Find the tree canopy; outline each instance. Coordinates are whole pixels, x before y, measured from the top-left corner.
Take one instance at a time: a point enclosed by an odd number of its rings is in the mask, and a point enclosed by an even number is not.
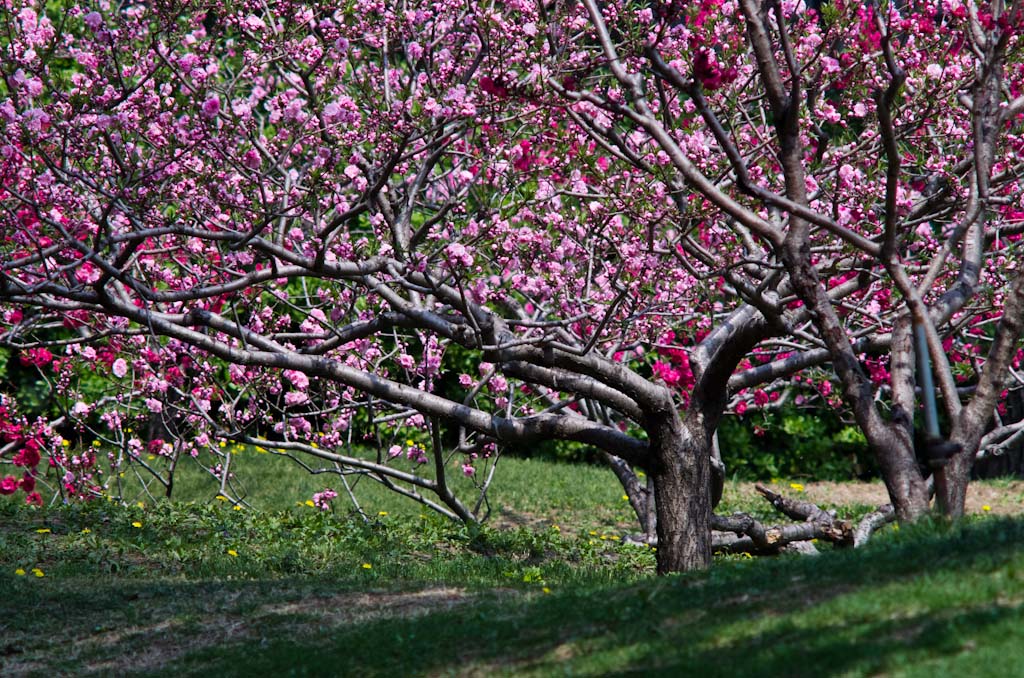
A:
[[[193,456],[229,484],[230,470],[218,443],[229,439],[322,460],[343,477],[362,474],[464,521],[486,513],[486,489],[503,446],[559,439],[595,446],[618,474],[647,532],[657,532],[660,572],[706,566],[711,550],[715,431],[722,414],[794,399],[848,406],[879,458],[898,515],[911,520],[928,508],[927,478],[915,460],[912,320],[923,329],[956,445],[944,504],[955,514],[1008,371],[1017,365],[1024,287],[1016,266],[1023,229],[1021,3],[824,4],[816,11],[792,2],[610,3],[452,2],[219,3],[213,5],[6,3],[0,40],[0,208],[4,339],[47,374],[65,407],[60,425],[21,418],[12,398],[4,401],[4,440],[25,475],[4,482],[31,495],[44,454],[59,471],[61,495],[85,497],[111,489],[92,450],[79,451],[74,436],[95,431],[112,468],[144,463],[145,448],[173,460]],[[445,479],[452,470],[477,480],[479,496],[458,498]]]

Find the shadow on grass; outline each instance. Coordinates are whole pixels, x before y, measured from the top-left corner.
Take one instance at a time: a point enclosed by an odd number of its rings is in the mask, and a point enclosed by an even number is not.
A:
[[[651,580],[632,585],[596,587],[509,600],[481,598],[453,610],[408,618],[384,618],[303,635],[280,635],[255,648],[245,643],[206,648],[184,657],[184,663],[164,675],[221,672],[258,675],[470,675],[517,674],[628,675],[632,674],[808,676],[926,671],[935,661],[944,662],[970,661],[973,652],[997,654],[1006,664],[1020,667],[1024,650],[1021,605],[1024,594],[1024,521],[990,519],[952,527],[933,525],[885,537],[860,552],[834,552],[820,557],[722,563],[707,573]]]

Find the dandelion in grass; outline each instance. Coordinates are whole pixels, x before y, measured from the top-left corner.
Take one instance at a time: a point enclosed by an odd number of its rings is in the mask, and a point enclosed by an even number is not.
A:
[[[138,521],[133,521],[131,525],[133,526],[131,527],[138,529],[143,527],[142,522]]]
[[[31,570],[34,576],[38,578],[41,578],[45,576],[45,573],[40,568],[36,567]]]
[[[40,529],[36,529],[36,532],[40,534],[44,534],[51,533],[51,530],[48,528],[38,528]]]
[[[549,594],[551,593],[551,589],[548,587],[546,586],[542,588],[542,592],[545,594]]]
[[[25,576],[26,572],[24,568],[18,568],[13,572],[18,576]]]
[[[803,492],[805,489],[804,485],[800,483],[790,483],[790,488],[798,492]]]
[[[227,549],[227,554],[232,557],[238,557],[238,553],[237,550],[233,549]]]
[[[369,570],[372,569],[372,565],[369,563],[363,563],[361,567],[365,570]]]
[[[383,517],[389,515],[387,511],[379,511],[377,515]]]
[[[991,506],[989,505],[984,505],[980,508],[985,512],[990,512],[991,510]]]

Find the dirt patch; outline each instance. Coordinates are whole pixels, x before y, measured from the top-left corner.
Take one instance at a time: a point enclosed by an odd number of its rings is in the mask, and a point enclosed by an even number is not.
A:
[[[885,486],[881,481],[867,482],[829,482],[825,481],[797,483],[780,481],[775,483],[762,483],[771,490],[794,498],[801,498],[823,506],[866,506],[875,507],[889,502]],[[972,514],[990,513],[1004,515],[1015,515],[1024,514],[1024,480],[974,482],[969,485],[966,506],[967,513]],[[726,485],[726,496],[729,500],[745,504],[758,501],[760,496],[755,489],[755,483],[731,483]]]
[[[449,610],[464,603],[472,597],[463,589],[457,588],[441,588],[410,592],[384,592],[350,593],[324,598],[316,598],[262,607],[254,616],[261,617],[272,615],[312,615],[331,624],[348,624],[386,617],[413,617],[432,612]]]
[[[72,642],[72,651],[76,654],[115,653],[114,657],[86,663],[86,673],[119,674],[129,668],[133,671],[143,671],[171,665],[180,657],[206,647],[239,642],[259,642],[269,627],[279,634],[282,623],[295,632],[301,633],[305,627],[321,630],[325,627],[340,627],[375,619],[394,617],[410,618],[434,612],[450,610],[474,599],[474,595],[460,588],[438,588],[404,592],[352,592],[329,596],[315,596],[296,601],[264,605],[251,613],[220,615],[204,621],[161,621],[152,625],[127,627],[81,637]],[[139,650],[129,655],[117,650],[126,643],[130,643]]]

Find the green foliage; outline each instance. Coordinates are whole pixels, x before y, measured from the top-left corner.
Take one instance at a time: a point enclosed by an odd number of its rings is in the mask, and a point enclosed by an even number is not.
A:
[[[36,367],[22,365],[20,361],[13,356],[10,351],[5,349],[4,354],[0,360],[0,378],[4,392],[16,397],[20,412],[31,418],[42,415],[55,416],[57,412],[56,404],[51,391],[50,385]]]
[[[725,418],[719,430],[719,441],[724,461],[731,476],[740,479],[766,480],[775,477],[807,477],[823,480],[844,480],[869,477],[875,474],[876,466],[863,435],[857,427],[843,422],[835,411],[824,409],[807,410],[788,407],[778,411],[757,412],[747,416]]]

